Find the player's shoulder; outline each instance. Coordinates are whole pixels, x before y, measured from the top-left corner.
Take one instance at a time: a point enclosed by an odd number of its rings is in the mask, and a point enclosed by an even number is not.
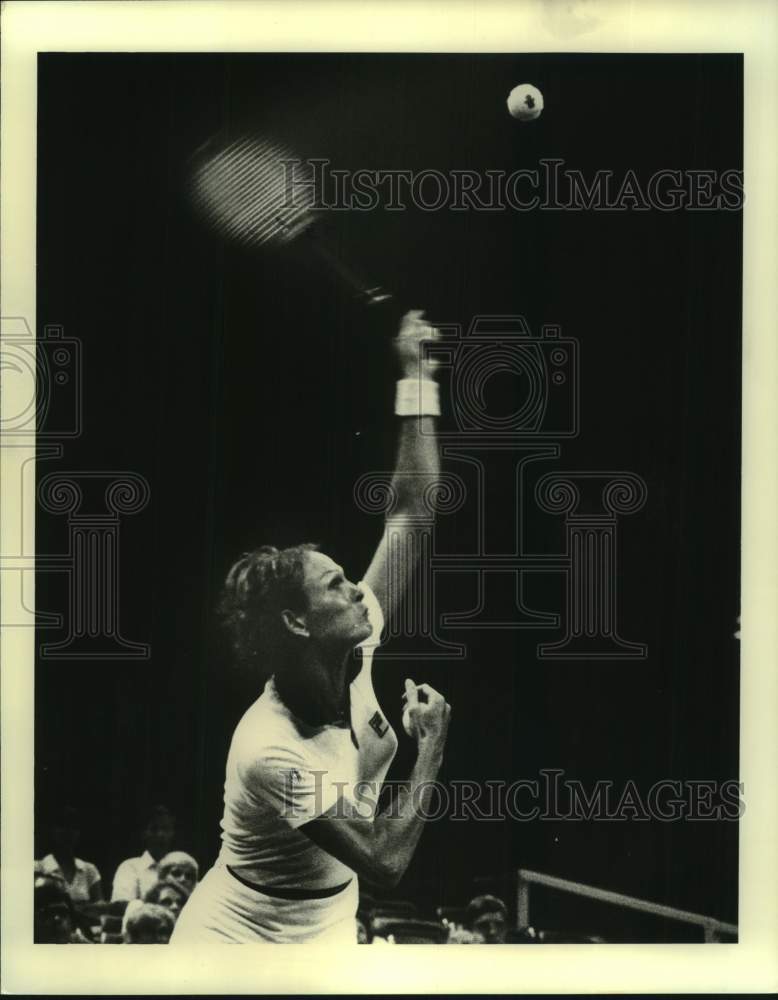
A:
[[[305,763],[304,744],[287,714],[277,704],[267,687],[262,696],[249,707],[239,722],[234,733],[230,753],[234,763],[241,769],[258,769],[282,766],[297,767]]]
[[[283,726],[285,713],[271,678],[266,684],[260,696],[248,706],[236,726],[234,736],[242,738],[249,736],[253,739],[261,738],[262,734]]]

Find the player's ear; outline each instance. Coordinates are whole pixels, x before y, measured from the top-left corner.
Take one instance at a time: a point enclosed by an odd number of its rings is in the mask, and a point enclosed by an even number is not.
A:
[[[284,609],[281,613],[282,622],[287,630],[293,635],[300,637],[307,638],[310,634],[303,616],[288,609]]]

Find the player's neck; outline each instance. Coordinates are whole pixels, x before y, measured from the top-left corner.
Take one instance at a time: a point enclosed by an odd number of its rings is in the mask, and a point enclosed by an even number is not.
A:
[[[275,678],[276,689],[287,708],[300,720],[310,726],[315,727],[336,723],[342,719],[347,705],[348,692],[345,681],[348,664],[348,656],[335,658],[329,662],[312,650],[309,654],[305,655]]]

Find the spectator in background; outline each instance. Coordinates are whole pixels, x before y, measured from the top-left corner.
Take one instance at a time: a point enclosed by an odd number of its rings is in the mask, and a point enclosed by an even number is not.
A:
[[[145,894],[143,898],[144,902],[156,904],[163,907],[169,911],[176,921],[180,912],[189,895],[181,885],[176,882],[168,880],[158,880]]]
[[[123,921],[122,934],[125,944],[167,944],[171,936],[175,921],[173,915],[164,906],[144,902],[128,908]]]
[[[481,937],[486,944],[502,944],[506,943],[508,928],[508,913],[506,905],[497,897],[490,895],[480,895],[471,900],[467,907],[466,914],[466,921],[467,929]]]
[[[168,851],[175,834],[175,821],[172,813],[165,805],[158,805],[151,812],[142,830],[142,838],[145,850],[141,856],[126,859],[118,866],[113,882],[112,901],[141,899],[158,879],[158,864]]]
[[[52,815],[48,833],[51,852],[35,864],[36,874],[55,876],[63,881],[71,900],[75,903],[103,902],[101,875],[96,866],[75,856],[75,849],[80,836],[80,824],[77,810],[72,806],[68,805],[61,808]]]
[[[448,935],[447,944],[481,944],[485,943],[484,939],[479,932],[468,930],[456,923],[447,923]]]
[[[190,855],[182,851],[176,851],[166,854],[159,862],[157,870],[158,879],[175,882],[185,891],[187,898],[191,893],[197,884],[199,875],[199,867],[197,861]]]
[[[44,874],[34,876],[34,918],[33,937],[34,943],[52,944],[89,943],[87,938],[77,929],[73,904],[64,880],[58,877]]]
[[[372,943],[373,937],[372,931],[369,919],[362,913],[358,912],[356,919],[356,939],[358,944],[368,944]]]

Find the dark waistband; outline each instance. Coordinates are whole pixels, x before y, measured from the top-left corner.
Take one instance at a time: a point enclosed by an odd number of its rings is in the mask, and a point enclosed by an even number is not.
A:
[[[240,883],[253,890],[269,896],[289,900],[299,900],[322,899],[334,896],[341,892],[351,883],[351,879],[337,886],[321,889],[308,889],[279,887],[275,886],[269,887],[256,884],[247,880],[240,875],[230,866],[226,864],[227,871]]]

